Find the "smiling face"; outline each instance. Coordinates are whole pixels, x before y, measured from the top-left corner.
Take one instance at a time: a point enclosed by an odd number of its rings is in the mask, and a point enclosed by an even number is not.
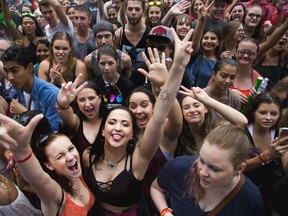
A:
[[[213,85],[218,89],[220,89],[224,91],[228,89],[231,85],[232,86],[236,77],[237,72],[237,68],[236,66],[232,66],[227,64],[227,65],[224,66],[220,68],[220,70],[215,73],[214,71],[212,77],[212,78],[214,81]]]
[[[138,92],[136,92],[132,94],[129,101],[129,108],[134,114],[135,115],[137,124],[139,128],[146,128],[147,125],[153,113],[153,105],[150,101],[148,95],[144,94],[146,93]]]
[[[251,64],[251,66],[256,58],[258,48],[256,44],[250,41],[241,41],[238,45],[238,47],[235,56],[236,56],[236,60],[238,64],[244,64],[242,65]]]
[[[56,39],[53,44],[52,46],[53,54],[54,59],[59,63],[63,63],[68,61],[68,58],[71,51],[71,47],[69,42],[63,39]]]
[[[199,7],[203,6],[203,4],[204,6],[203,1],[200,0],[196,0],[194,4],[192,9],[193,13],[196,17],[194,18],[198,17]]]
[[[269,129],[273,127],[277,122],[280,116],[280,110],[279,106],[274,103],[261,103],[258,107],[254,113],[255,124],[259,127],[262,128]]]
[[[111,147],[116,148],[119,147],[127,149],[126,148],[129,141],[133,136],[133,129],[132,118],[129,112],[125,110],[121,109],[115,109],[110,112],[105,123],[105,125],[102,131],[105,138],[105,145],[109,145]]]
[[[87,117],[85,118],[91,119],[98,118],[99,116],[99,112],[101,100],[100,96],[96,94],[95,90],[90,88],[85,88],[77,94],[77,104],[79,108],[79,110]]]
[[[29,17],[23,17],[22,22],[22,28],[26,35],[30,34],[34,34],[36,29],[36,25],[33,19]]]
[[[57,22],[57,16],[55,11],[52,6],[49,5],[47,6],[40,5],[42,14],[47,23],[50,23],[48,24],[52,23]]]
[[[209,14],[209,18],[214,21],[216,21],[222,18],[225,10],[227,6],[227,4],[225,0],[218,0],[212,4],[210,8]]]
[[[82,172],[81,169],[80,159],[79,154],[76,148],[71,142],[69,138],[63,135],[62,135],[60,136],[59,136],[50,143],[45,149],[45,153],[47,157],[47,162],[45,162],[46,167],[50,170],[55,170],[58,174],[66,177],[70,179],[72,178],[76,178],[80,177]]]
[[[207,112],[208,111],[204,104],[193,98],[188,96],[186,96],[182,101],[181,105],[183,116],[185,120],[188,124],[193,124],[202,125],[204,121],[205,117],[205,115]]]
[[[237,6],[236,6],[232,9],[231,14],[231,20],[237,21],[241,22],[243,19],[245,11],[244,12],[243,6],[239,5]]]
[[[116,9],[117,8],[109,8],[111,9],[107,9],[107,13],[108,19],[110,22],[117,21],[118,19],[118,13]]]
[[[231,161],[231,150],[221,149],[216,145],[212,145],[205,140],[199,152],[199,158],[197,162],[198,169],[197,169],[200,179],[200,184],[204,190],[223,188],[229,187],[234,181],[232,180],[236,177],[235,174],[235,170]]]
[[[154,24],[158,24],[160,22],[161,16],[161,10],[159,6],[153,5],[155,6],[149,6],[148,11],[148,17],[151,23]]]
[[[211,32],[207,31],[209,32],[206,32],[203,36],[201,43],[202,47],[205,51],[215,51],[216,47],[219,45],[219,41],[217,35],[215,33]]]
[[[176,27],[176,32],[180,39],[183,39],[187,34],[191,28],[191,25],[189,20],[183,19],[182,20],[178,20]]]

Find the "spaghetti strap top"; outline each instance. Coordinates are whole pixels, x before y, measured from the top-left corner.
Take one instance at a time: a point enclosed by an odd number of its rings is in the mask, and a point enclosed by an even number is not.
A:
[[[93,172],[93,164],[88,168],[86,178],[86,182],[92,192],[97,198],[99,201],[115,206],[119,207],[123,207],[130,206],[139,202],[140,201],[142,185],[143,180],[136,179],[132,171],[132,155],[127,154],[125,162],[125,167],[123,171],[116,176],[113,180],[106,182],[97,181]],[[131,169],[127,170],[127,161],[130,156],[130,168]]]

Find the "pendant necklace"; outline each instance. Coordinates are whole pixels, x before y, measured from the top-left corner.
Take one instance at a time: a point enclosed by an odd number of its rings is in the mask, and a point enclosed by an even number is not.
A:
[[[120,162],[124,159],[123,158],[128,154],[126,153],[114,162],[109,161],[105,156],[105,160],[107,163],[107,168],[110,170],[115,170],[117,167],[119,163]]]

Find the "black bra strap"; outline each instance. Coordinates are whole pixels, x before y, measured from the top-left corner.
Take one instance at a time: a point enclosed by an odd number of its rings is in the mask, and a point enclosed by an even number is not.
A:
[[[64,198],[64,192],[62,188],[62,198],[57,212],[56,216],[59,216],[60,211]]]

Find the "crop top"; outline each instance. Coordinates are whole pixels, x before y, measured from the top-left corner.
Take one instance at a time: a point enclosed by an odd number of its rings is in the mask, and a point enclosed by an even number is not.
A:
[[[86,174],[86,182],[88,186],[97,199],[98,200],[113,206],[120,207],[124,207],[133,205],[140,202],[141,193],[142,185],[143,180],[136,179],[132,171],[132,155],[127,154],[125,164],[125,169],[117,176],[113,180],[106,182],[101,182],[96,180],[92,167],[91,162]],[[130,164],[130,170],[127,170],[127,163],[129,156],[131,157]]]

